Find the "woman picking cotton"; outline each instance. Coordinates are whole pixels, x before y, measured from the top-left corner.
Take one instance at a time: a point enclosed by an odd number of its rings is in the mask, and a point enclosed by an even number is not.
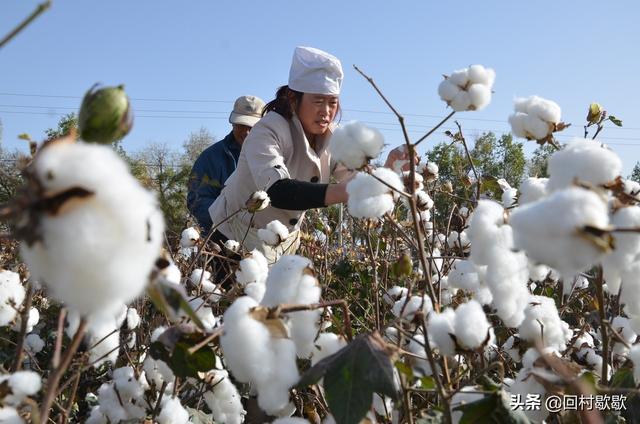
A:
[[[347,202],[349,197],[346,186],[352,174],[345,168],[333,162],[328,147],[334,127],[334,121],[339,111],[339,97],[343,74],[341,63],[336,57],[315,48],[297,47],[294,52],[287,85],[279,88],[274,99],[265,106],[263,117],[253,128],[246,139],[235,171],[228,180],[220,196],[209,209],[214,224],[221,223],[212,237],[217,241],[232,239],[241,242],[246,250],[260,249],[272,264],[281,255],[295,253],[299,245],[299,229],[305,210]],[[287,227],[288,233],[282,233],[284,238],[276,248],[265,244],[258,235],[258,231],[276,219]],[[405,159],[406,155],[399,148],[389,154],[387,165]],[[266,191],[270,204],[265,200],[267,196],[255,192]],[[329,183],[332,176],[336,179],[338,183]],[[246,206],[247,210],[237,213]],[[383,143],[380,136],[380,150]]]

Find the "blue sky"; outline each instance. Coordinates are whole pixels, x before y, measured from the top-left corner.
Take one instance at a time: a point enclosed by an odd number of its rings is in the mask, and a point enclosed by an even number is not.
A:
[[[46,128],[55,126],[61,114],[77,110],[84,92],[97,81],[107,85],[125,84],[136,116],[134,127],[122,145],[129,151],[138,151],[151,142],[166,143],[178,149],[190,133],[204,126],[220,139],[230,130],[227,117],[235,97],[249,93],[270,101],[277,87],[286,83],[293,48],[297,45],[313,46],[330,52],[340,58],[346,71],[342,97],[343,120],[362,120],[380,129],[391,147],[403,142],[397,122],[370,86],[351,67],[355,64],[372,76],[397,108],[406,115],[411,137],[418,137],[448,112],[436,93],[443,74],[476,63],[495,68],[497,75],[492,103],[483,111],[457,114],[469,139],[487,129],[501,134],[510,130],[505,120],[512,111],[514,97],[536,94],[556,101],[563,109],[563,120],[574,125],[558,138],[566,142],[569,136],[580,135],[589,102],[596,101],[624,121],[624,128],[606,128],[600,138],[622,156],[626,175],[640,157],[639,27],[640,3],[632,0],[611,2],[533,1],[359,1],[246,1],[55,0],[50,9],[0,51],[0,119],[3,125],[2,147],[26,148],[16,135],[25,132],[40,140]],[[0,35],[4,35],[36,7],[38,0],[5,0],[0,7]],[[421,145],[422,151],[443,138],[439,134]],[[528,141],[526,152],[536,147]]]

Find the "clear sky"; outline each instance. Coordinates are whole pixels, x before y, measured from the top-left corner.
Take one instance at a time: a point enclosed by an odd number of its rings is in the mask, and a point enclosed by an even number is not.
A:
[[[351,68],[355,64],[372,76],[397,108],[406,115],[411,136],[418,137],[448,112],[436,92],[442,75],[477,62],[497,70],[492,103],[483,111],[457,114],[469,139],[483,130],[508,132],[507,116],[512,112],[514,97],[536,94],[556,101],[562,108],[564,121],[574,124],[558,138],[566,142],[569,136],[581,135],[588,104],[595,100],[623,121],[624,128],[606,128],[600,138],[622,156],[626,176],[640,157],[640,25],[640,2],[632,0],[606,2],[558,0],[516,1],[343,1],[109,0],[54,0],[50,9],[0,51],[0,119],[3,125],[2,145],[6,148],[26,148],[16,135],[25,132],[40,140],[46,128],[55,127],[61,115],[76,110],[86,90],[98,81],[107,85],[125,84],[136,116],[134,127],[123,143],[127,151],[138,151],[151,142],[162,142],[178,148],[190,133],[204,126],[220,139],[231,130],[227,120],[234,98],[249,93],[270,101],[279,85],[286,84],[292,52],[296,45],[314,46],[341,58],[345,72],[342,97],[343,120],[358,119],[380,129],[391,147],[403,142],[397,122],[367,82]],[[3,0],[0,6],[0,37],[8,32],[37,6],[38,0]],[[422,150],[444,138],[438,134],[420,146]],[[528,141],[526,152],[536,147]]]

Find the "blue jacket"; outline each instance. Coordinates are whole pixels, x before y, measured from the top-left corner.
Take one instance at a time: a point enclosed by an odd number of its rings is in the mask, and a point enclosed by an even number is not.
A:
[[[208,232],[212,226],[212,222],[208,209],[219,195],[228,177],[235,171],[241,147],[235,140],[232,131],[223,139],[204,150],[194,163],[190,176],[187,203],[188,210],[193,214],[204,231]]]

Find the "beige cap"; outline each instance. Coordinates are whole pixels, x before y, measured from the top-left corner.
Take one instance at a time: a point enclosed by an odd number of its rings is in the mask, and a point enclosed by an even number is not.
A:
[[[288,86],[293,90],[305,93],[332,95],[339,95],[342,81],[344,76],[341,63],[337,58],[330,54],[316,48],[299,46],[295,48],[289,75]]]
[[[229,122],[233,124],[237,124],[252,127],[262,118],[262,111],[265,105],[264,101],[258,97],[254,96],[242,96],[237,98],[234,104],[233,110],[230,115]]]

